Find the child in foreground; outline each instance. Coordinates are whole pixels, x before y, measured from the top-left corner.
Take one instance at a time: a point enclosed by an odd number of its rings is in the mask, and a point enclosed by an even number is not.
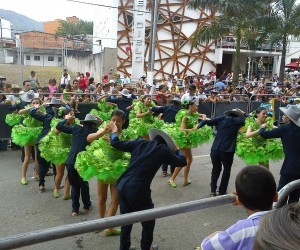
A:
[[[236,204],[244,207],[249,217],[246,219],[237,221],[234,225],[224,231],[216,232],[205,238],[201,245],[202,249],[206,250],[221,249],[228,249],[232,250],[237,249],[252,249],[261,218],[272,209],[272,204],[277,201],[278,197],[275,180],[270,171],[259,165],[252,165],[243,168],[237,176],[235,181],[236,193]]]

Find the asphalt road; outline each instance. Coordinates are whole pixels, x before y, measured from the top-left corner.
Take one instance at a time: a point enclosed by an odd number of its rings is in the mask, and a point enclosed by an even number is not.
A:
[[[64,201],[61,197],[57,199],[53,198],[53,176],[46,177],[46,192],[41,194],[38,191],[38,182],[29,178],[33,171],[33,163],[31,163],[28,172],[28,185],[24,186],[19,183],[21,172],[20,151],[10,151],[0,152],[0,167],[1,171],[0,182],[0,195],[1,199],[0,212],[0,237],[8,236],[61,225],[91,220],[98,218],[97,207],[97,189],[96,180],[90,180],[90,191],[94,209],[87,215],[82,214],[77,217],[71,217],[71,200]],[[224,230],[238,220],[248,216],[243,208],[230,205],[224,205],[199,211],[163,218],[157,220],[154,235],[154,242],[159,245],[159,249],[168,250],[178,249],[182,250],[195,249],[207,235],[215,231]],[[152,197],[156,207],[200,199],[208,197],[210,192],[209,185],[210,181],[211,165],[209,154],[211,144],[205,144],[193,151],[194,159],[190,173],[191,185],[185,187],[181,185],[183,180],[181,172],[177,178],[177,188],[173,189],[167,184],[168,178],[162,176],[160,170],[152,182]],[[119,237],[106,237],[101,233],[90,233],[30,246],[22,249],[33,249],[37,250],[44,249],[51,250],[62,249],[90,249],[113,250],[119,248]],[[228,190],[233,190],[235,177],[241,168],[246,165],[236,156],[235,158]],[[134,224],[132,232],[132,245],[139,246],[141,231],[141,224]],[[278,182],[281,162],[271,162],[270,169]]]

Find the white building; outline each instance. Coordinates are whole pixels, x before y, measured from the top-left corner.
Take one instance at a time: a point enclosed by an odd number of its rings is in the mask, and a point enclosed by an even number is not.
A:
[[[11,39],[12,37],[12,26],[11,22],[8,22],[10,21],[3,19],[5,18],[0,17],[0,37],[3,38],[7,38]]]

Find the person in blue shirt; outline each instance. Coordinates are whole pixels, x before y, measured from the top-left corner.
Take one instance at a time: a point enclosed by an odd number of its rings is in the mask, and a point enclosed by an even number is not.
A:
[[[110,129],[112,131],[110,138],[111,146],[121,151],[132,153],[129,165],[126,171],[121,175],[116,184],[119,196],[120,210],[121,214],[129,213],[153,208],[154,206],[151,196],[151,191],[150,187],[153,179],[160,166],[164,163],[171,165],[182,167],[187,164],[186,160],[183,154],[178,148],[167,134],[157,129],[151,129],[149,133],[150,140],[145,140],[140,137],[134,140],[126,141],[121,141],[118,136],[116,124],[112,123]],[[151,247],[153,239],[153,233],[155,225],[155,220],[141,222],[143,228],[142,230],[141,249],[145,250],[149,250]],[[121,227],[120,246],[120,250],[126,250],[130,249],[131,242],[130,237],[132,225],[126,225]]]
[[[216,91],[220,91],[226,87],[226,83],[225,85],[221,79],[217,79],[219,80],[214,84],[214,86],[216,89]]]

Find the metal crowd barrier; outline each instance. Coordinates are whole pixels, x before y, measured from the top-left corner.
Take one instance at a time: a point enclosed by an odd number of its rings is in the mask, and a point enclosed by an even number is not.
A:
[[[192,201],[178,204],[161,207],[132,213],[99,219],[93,220],[50,228],[34,231],[16,235],[0,238],[0,249],[11,249],[28,246],[40,243],[63,238],[96,231],[101,231],[107,228],[116,227],[156,219],[199,210],[203,209],[231,203],[235,200],[235,195],[231,194],[222,196]]]
[[[253,101],[245,102],[241,101],[219,102],[215,103],[211,102],[203,102],[199,101],[198,111],[204,114],[211,119],[223,114],[227,110],[235,108],[238,108],[244,111],[249,113],[256,109],[261,105],[261,101]],[[10,113],[9,108],[10,105],[0,103],[0,139],[10,139],[11,128],[5,123],[5,116]],[[93,109],[98,109],[97,102],[93,102],[89,103],[80,102],[78,108],[80,112],[75,114],[78,119],[84,119],[85,115]],[[279,107],[286,106],[286,104],[284,104],[280,101],[274,99],[273,108],[274,106],[274,120],[279,122],[280,118],[280,112]]]
[[[300,179],[289,183],[282,188],[278,193],[279,197],[277,202],[273,204],[273,209],[277,209],[285,205],[287,198],[291,192],[295,190],[300,189]]]

